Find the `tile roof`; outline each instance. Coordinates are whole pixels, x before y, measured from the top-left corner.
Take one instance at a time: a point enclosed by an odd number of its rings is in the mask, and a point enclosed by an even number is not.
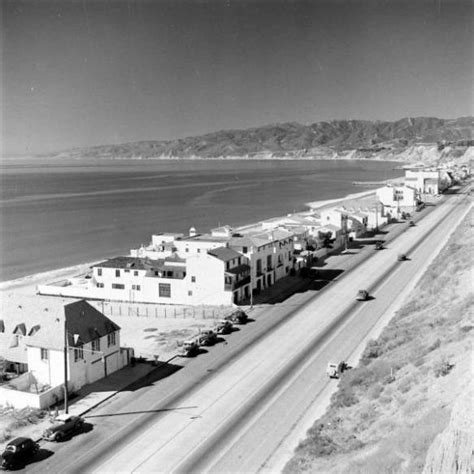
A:
[[[86,343],[99,336],[102,337],[111,332],[118,331],[120,327],[84,300],[76,301],[71,303],[71,299],[53,297],[6,294],[0,302],[0,317],[5,323],[5,332],[0,334],[0,353],[8,349],[11,344],[13,332],[19,325],[24,324],[26,335],[21,337],[23,344],[40,347],[59,350],[63,348],[64,342],[64,321],[66,317],[69,336],[68,341],[71,346],[76,345],[74,341],[74,334],[79,335],[81,343]],[[38,329],[33,333],[33,328]]]
[[[67,326],[67,330],[69,334],[69,345],[76,345],[74,342],[74,335],[80,336],[78,343],[86,344],[99,337],[103,337],[116,331],[121,330],[119,326],[91,305],[86,300],[82,300],[68,304],[64,307]]]
[[[223,261],[228,261],[237,258],[241,257],[241,254],[230,248],[226,247],[218,247],[218,248],[210,250],[207,253]]]

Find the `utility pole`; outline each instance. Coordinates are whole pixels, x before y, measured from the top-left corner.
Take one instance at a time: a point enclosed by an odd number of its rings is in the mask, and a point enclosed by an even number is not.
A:
[[[253,272],[252,258],[249,259],[250,267],[250,307],[252,310],[253,306],[253,276],[252,272]]]
[[[67,318],[65,313],[64,318],[64,411],[68,415],[68,341]]]

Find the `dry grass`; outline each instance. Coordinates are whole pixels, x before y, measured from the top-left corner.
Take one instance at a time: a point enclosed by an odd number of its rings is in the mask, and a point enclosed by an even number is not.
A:
[[[473,325],[470,313],[474,300],[471,284],[471,272],[472,262],[469,257],[474,239],[470,227],[473,211],[454,233],[447,245],[426,272],[409,301],[402,307],[377,340],[369,342],[361,358],[359,365],[342,378],[325,415],[317,421],[297,450],[294,457],[285,468],[287,473],[307,472],[402,473],[421,472],[428,447],[436,436],[446,426],[453,401],[469,383],[465,374],[469,374],[471,346],[469,340]]]
[[[35,424],[42,420],[49,413],[45,410],[35,409],[31,408],[17,409],[8,406],[4,407],[0,407],[0,443],[3,443],[9,440],[14,432],[20,428],[31,424]]]

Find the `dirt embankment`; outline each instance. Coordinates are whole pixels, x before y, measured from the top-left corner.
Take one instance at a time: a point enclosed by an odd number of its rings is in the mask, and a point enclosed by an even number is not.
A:
[[[429,268],[411,296],[376,341],[369,341],[358,367],[345,373],[325,415],[315,423],[297,449],[295,455],[285,468],[286,473],[308,472],[377,474],[388,472],[407,473],[422,472],[424,468],[426,473],[470,472],[472,433],[467,427],[465,421],[472,420],[472,404],[467,402],[472,385],[472,348],[471,337],[473,326],[471,312],[474,301],[472,285],[472,251],[474,240],[471,224],[474,214],[473,210],[451,237],[447,245]]]

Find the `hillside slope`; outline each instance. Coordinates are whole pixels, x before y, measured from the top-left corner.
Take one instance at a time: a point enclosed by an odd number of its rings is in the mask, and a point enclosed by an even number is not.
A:
[[[67,150],[55,156],[61,157],[128,158],[132,157],[149,158],[211,158],[234,157],[259,158],[336,158],[359,159],[379,157],[381,159],[418,159],[425,153],[422,148],[428,146],[428,155],[434,153],[438,160],[442,154],[457,157],[464,155],[468,145],[472,145],[472,138],[474,127],[474,117],[466,117],[450,120],[426,117],[400,119],[394,122],[381,121],[337,120],[304,125],[297,123],[287,123],[270,125],[242,130],[224,130],[198,136],[166,141],[147,141]]]
[[[471,225],[474,214],[472,210],[451,237],[448,244],[428,269],[407,302],[398,312],[376,341],[369,341],[358,367],[347,372],[342,378],[326,413],[315,423],[297,449],[293,459],[285,467],[285,473],[308,473],[312,472],[376,474],[388,472],[407,473],[424,472],[467,472],[460,467],[470,465],[472,430],[467,429],[463,419],[472,420],[472,403],[464,403],[472,386],[472,331],[474,327],[470,311],[474,302],[472,283],[472,248],[474,241]],[[436,436],[443,431],[432,449],[427,453]],[[449,423],[451,411],[456,402],[457,406]]]

